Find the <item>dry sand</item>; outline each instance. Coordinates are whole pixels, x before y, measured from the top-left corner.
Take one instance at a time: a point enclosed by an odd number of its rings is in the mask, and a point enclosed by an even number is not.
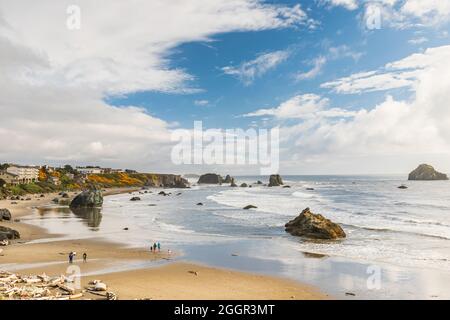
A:
[[[57,275],[66,273],[68,265],[67,256],[70,251],[77,251],[77,257],[74,264],[79,266],[82,274],[82,284],[87,285],[90,280],[99,279],[108,284],[109,290],[115,292],[120,299],[177,299],[195,300],[200,299],[211,300],[222,299],[239,300],[243,299],[250,300],[266,299],[271,300],[298,299],[325,299],[329,297],[315,288],[291,280],[215,268],[188,263],[170,262],[174,255],[164,252],[155,254],[143,249],[127,248],[97,239],[64,240],[60,241],[54,238],[59,235],[51,235],[46,230],[19,222],[8,222],[2,221],[0,225],[19,230],[22,239],[7,247],[2,247],[3,251],[0,255],[0,265],[8,265],[9,269],[22,274],[38,274]],[[58,195],[48,193],[43,199],[33,195],[31,201],[19,201],[13,206],[10,200],[0,200],[0,208],[9,208],[15,220],[30,214],[33,208],[47,204]],[[122,272],[109,272],[111,268],[133,264],[153,266]],[[104,195],[130,192],[136,189],[109,189]],[[27,241],[43,238],[53,238],[51,242],[37,243],[26,243]],[[81,256],[84,251],[88,254],[88,263],[81,262]],[[158,262],[166,262],[159,267]]]

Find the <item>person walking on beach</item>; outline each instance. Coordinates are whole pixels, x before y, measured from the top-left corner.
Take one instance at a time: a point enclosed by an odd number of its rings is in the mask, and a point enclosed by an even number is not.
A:
[[[159,253],[161,248],[159,241],[157,244],[158,250]]]
[[[69,263],[72,264],[73,262],[73,256],[74,258],[73,252],[70,252],[69,255]]]
[[[153,246],[151,244],[150,249],[150,251],[153,252]]]
[[[157,244],[155,243],[154,242],[153,247],[154,252],[156,252]]]
[[[87,261],[87,253],[83,253],[83,262],[86,263]]]

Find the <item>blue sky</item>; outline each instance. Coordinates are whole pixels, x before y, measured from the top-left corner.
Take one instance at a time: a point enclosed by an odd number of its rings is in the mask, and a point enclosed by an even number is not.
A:
[[[426,47],[442,45],[448,43],[448,38],[440,36],[435,29],[418,28],[396,29],[387,27],[371,31],[364,27],[361,17],[363,9],[350,11],[342,7],[330,7],[314,1],[270,1],[279,4],[294,5],[299,3],[312,19],[317,20],[319,24],[314,30],[304,26],[298,26],[274,30],[243,32],[234,32],[212,36],[208,41],[186,43],[176,47],[168,57],[170,68],[181,68],[195,78],[188,85],[201,91],[197,93],[184,94],[149,91],[129,94],[122,97],[111,96],[106,100],[114,105],[133,105],[143,107],[150,113],[169,122],[179,123],[183,127],[192,127],[194,120],[202,120],[205,128],[248,127],[254,119],[235,117],[262,108],[271,108],[296,95],[304,93],[316,93],[329,98],[333,106],[351,109],[372,108],[384,99],[386,92],[350,95],[339,95],[319,86],[324,83],[354,73],[372,70],[391,62],[423,50],[423,43],[413,44],[408,41],[420,37],[427,37]],[[246,85],[235,77],[224,74],[222,68],[231,65],[237,65],[254,59],[259,55],[279,50],[290,51],[289,57],[274,68]],[[330,48],[338,48],[347,47],[348,53],[358,55],[358,59],[343,55],[329,60],[318,75],[310,79],[296,80],[294,75],[312,69],[312,62],[316,57],[329,55]],[[404,97],[406,89],[390,90],[389,94]],[[198,101],[204,101],[205,105],[197,105]]]
[[[0,114],[0,134],[8,138],[9,143],[0,149],[0,160],[26,164],[83,165],[87,164],[138,169],[143,171],[182,172],[258,173],[257,168],[208,166],[189,167],[176,165],[171,157],[174,145],[173,136],[177,129],[193,130],[194,121],[203,121],[203,129],[280,128],[280,173],[296,174],[406,173],[419,163],[426,162],[450,173],[450,76],[450,0],[305,0],[275,1],[253,0],[187,0],[177,1],[155,0],[135,0],[132,4],[119,0],[42,0],[38,2],[0,0]]]

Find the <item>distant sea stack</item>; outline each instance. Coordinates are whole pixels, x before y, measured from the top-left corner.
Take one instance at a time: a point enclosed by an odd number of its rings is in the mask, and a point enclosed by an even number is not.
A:
[[[315,214],[311,212],[309,208],[305,208],[299,216],[285,225],[287,232],[294,236],[305,237],[315,239],[333,240],[347,237],[344,231],[338,224],[333,222],[319,214]]]
[[[205,174],[199,177],[198,184],[221,184],[223,181],[222,177],[220,175],[216,174],[208,173],[210,174]]]
[[[282,179],[280,175],[271,175],[269,181],[269,187],[274,187],[283,185],[283,183]]]
[[[423,164],[409,174],[409,180],[412,181],[430,181],[445,180],[449,180],[448,176],[446,174],[438,172],[430,165],[426,164]]]

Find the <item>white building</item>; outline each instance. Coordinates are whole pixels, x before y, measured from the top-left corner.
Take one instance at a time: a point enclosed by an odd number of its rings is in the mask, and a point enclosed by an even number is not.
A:
[[[14,165],[7,168],[6,171],[8,173],[16,176],[16,180],[20,184],[25,184],[34,182],[38,181],[39,175],[39,167],[29,166],[18,166]]]
[[[86,174],[84,175],[91,174],[100,174],[104,173],[104,170],[100,168],[87,168],[77,167],[76,170],[82,174]]]

